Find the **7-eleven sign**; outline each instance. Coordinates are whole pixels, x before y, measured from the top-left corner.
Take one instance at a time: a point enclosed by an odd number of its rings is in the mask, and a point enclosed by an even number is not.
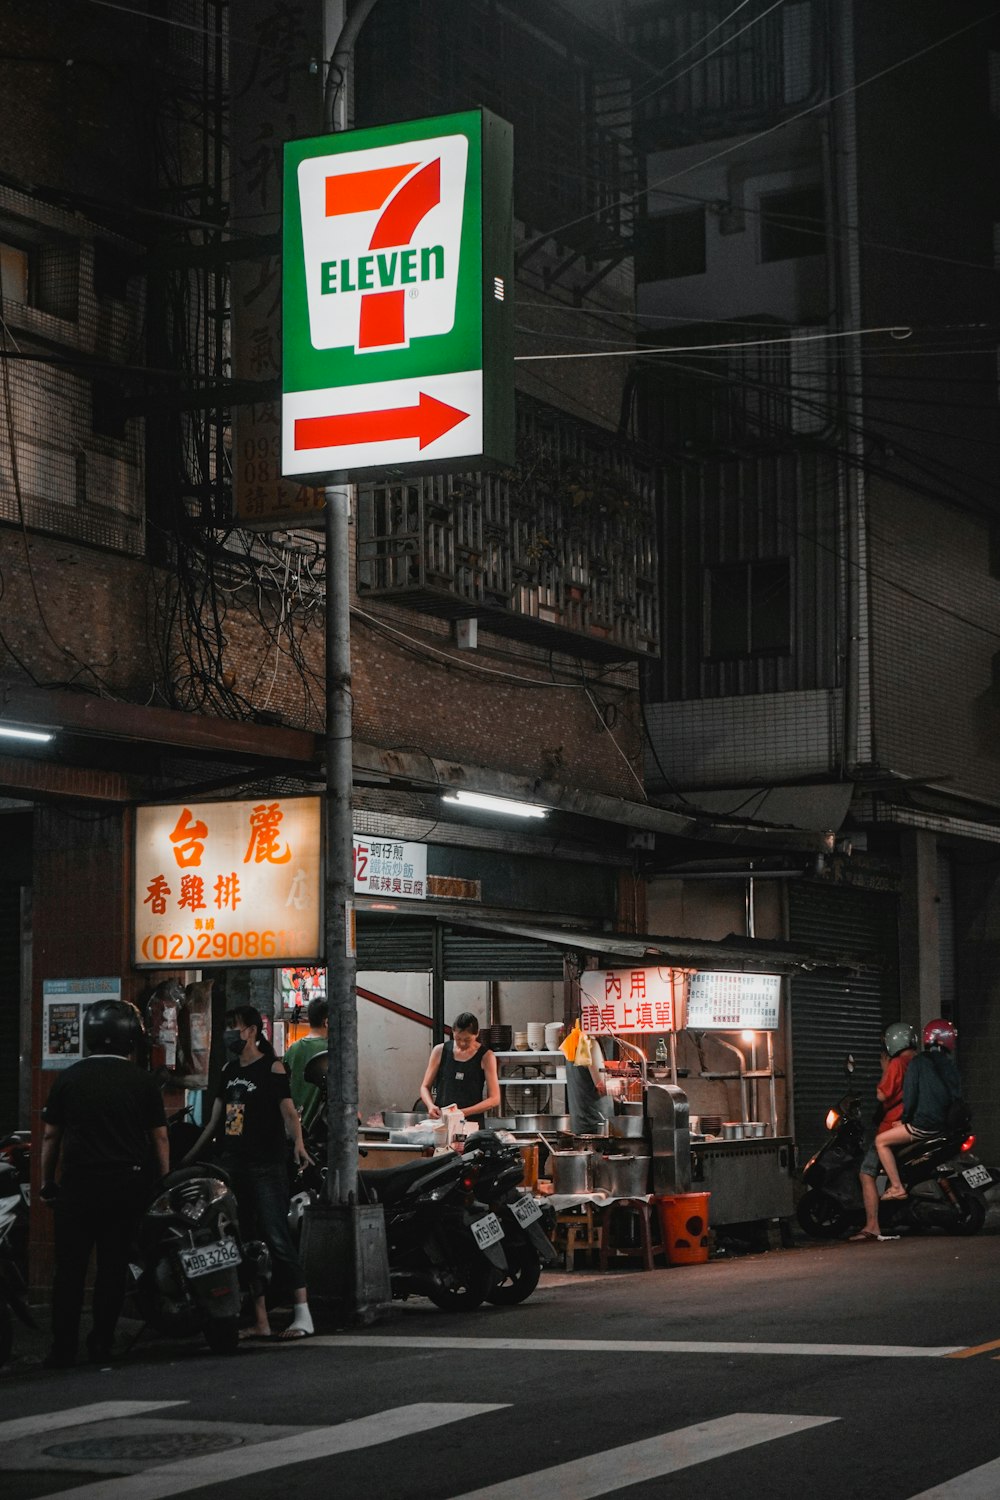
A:
[[[286,147],[283,368],[283,473],[320,479],[332,472],[470,467],[511,461],[513,448],[511,128],[483,110],[469,113],[294,142]]]

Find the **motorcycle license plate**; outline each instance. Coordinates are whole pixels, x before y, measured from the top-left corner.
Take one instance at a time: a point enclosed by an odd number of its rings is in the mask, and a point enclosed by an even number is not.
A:
[[[180,1257],[185,1276],[189,1279],[195,1279],[217,1270],[235,1266],[240,1263],[241,1257],[238,1246],[234,1240],[224,1240],[195,1248],[179,1251]]]
[[[983,1164],[979,1164],[974,1167],[963,1170],[962,1175],[965,1182],[972,1188],[986,1187],[991,1185],[992,1179],[990,1171]]]
[[[504,1238],[503,1230],[499,1220],[495,1214],[491,1213],[473,1222],[471,1227],[479,1249],[486,1249]]]
[[[542,1211],[534,1199],[528,1196],[522,1196],[519,1200],[511,1205],[511,1212],[522,1228],[526,1228],[542,1216]]]

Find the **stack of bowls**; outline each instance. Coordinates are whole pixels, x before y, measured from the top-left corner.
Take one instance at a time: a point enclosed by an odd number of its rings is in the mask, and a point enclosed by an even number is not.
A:
[[[545,1051],[556,1051],[564,1037],[564,1025],[560,1020],[545,1025],[544,1029],[545,1043]]]
[[[541,1051],[545,1049],[545,1022],[527,1022],[527,1037],[528,1045],[531,1050]]]

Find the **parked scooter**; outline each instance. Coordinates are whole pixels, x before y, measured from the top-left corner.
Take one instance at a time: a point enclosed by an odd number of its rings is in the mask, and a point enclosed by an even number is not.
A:
[[[404,1300],[413,1295],[425,1295],[444,1311],[469,1311],[486,1300],[497,1281],[510,1274],[503,1247],[504,1231],[497,1215],[476,1199],[476,1189],[483,1163],[482,1155],[476,1151],[421,1159],[400,1166],[358,1172],[361,1200],[384,1205],[387,1247],[393,1297]]]
[[[13,1345],[13,1315],[28,1327],[37,1326],[27,1306],[26,1259],[28,1224],[29,1162],[27,1133],[17,1133],[0,1141],[0,1366],[9,1360]]]
[[[551,1207],[542,1208],[530,1194],[521,1191],[524,1173],[521,1154],[517,1147],[505,1144],[494,1131],[480,1130],[465,1140],[465,1154],[481,1153],[483,1161],[476,1187],[477,1199],[487,1205],[498,1218],[504,1230],[503,1246],[507,1264],[507,1274],[495,1280],[486,1300],[497,1305],[512,1305],[525,1301],[536,1288],[542,1269],[557,1257],[543,1226],[547,1219],[555,1220]]]
[[[138,1234],[138,1263],[130,1266],[134,1306],[145,1324],[166,1335],[185,1337],[202,1332],[215,1353],[231,1353],[237,1348],[241,1307],[245,1290],[255,1296],[270,1270],[269,1251],[260,1241],[242,1242],[239,1234],[237,1205],[224,1170],[201,1163],[169,1173],[143,1218]]]
[[[973,1153],[975,1138],[966,1125],[904,1145],[896,1154],[906,1198],[880,1202],[879,1221],[884,1232],[892,1234],[938,1228],[957,1235],[973,1235],[981,1230],[987,1213],[983,1193],[1000,1180],[1000,1173],[984,1165]],[[802,1178],[807,1188],[796,1209],[799,1225],[813,1239],[835,1239],[863,1225],[865,1216],[858,1170],[865,1151],[865,1131],[859,1099],[848,1094],[826,1116],[829,1137],[803,1168]],[[853,1071],[853,1059],[848,1059],[847,1072]]]

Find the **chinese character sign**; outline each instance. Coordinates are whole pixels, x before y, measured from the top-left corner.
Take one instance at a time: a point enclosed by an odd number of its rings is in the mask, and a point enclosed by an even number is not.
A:
[[[299,797],[139,808],[137,812],[134,894],[134,959],[137,967],[196,967],[240,961],[264,963],[316,959],[322,954],[321,849],[321,798]]]
[[[724,1030],[728,1029],[773,1030],[778,1029],[781,977],[777,975],[706,971],[695,974],[690,978],[687,1025],[691,1030]]]
[[[683,970],[660,967],[636,967],[610,970],[587,970],[580,975],[581,1003],[581,1025],[589,1033],[663,1033],[677,1030],[683,1023],[686,974]]]
[[[403,842],[386,838],[354,836],[354,891],[358,893],[423,900],[427,898],[427,848],[424,844]]]

